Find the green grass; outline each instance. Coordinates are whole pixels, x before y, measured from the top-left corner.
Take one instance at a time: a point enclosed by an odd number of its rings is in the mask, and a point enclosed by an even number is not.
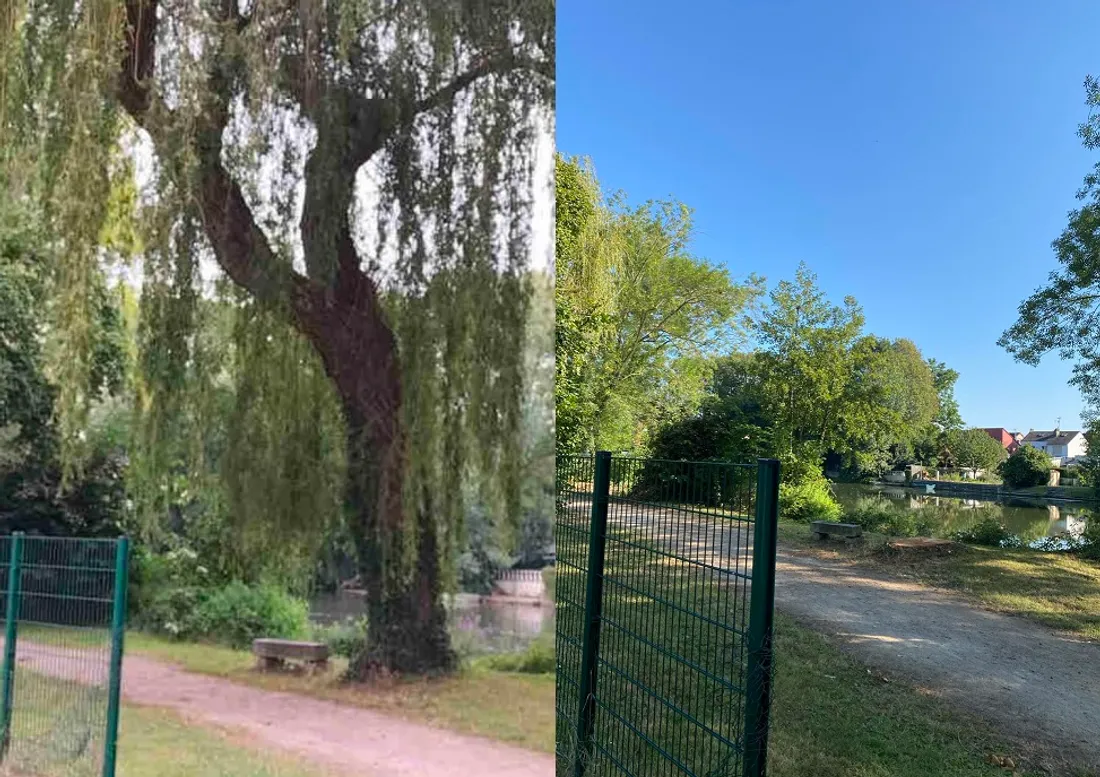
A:
[[[960,546],[959,551],[949,554],[924,554],[916,552],[899,555],[885,553],[885,536],[870,534],[862,545],[846,546],[842,543],[822,544],[812,540],[807,525],[782,520],[779,535],[782,544],[823,556],[843,559],[926,584],[955,590],[987,609],[1025,617],[1048,626],[1092,640],[1100,640],[1100,564],[1071,554],[1046,552],[1027,549],[1006,549],[976,546]]]
[[[1064,498],[1074,499],[1078,499],[1086,501],[1094,501],[1097,497],[1095,489],[1085,486],[1059,486],[1058,488]],[[1040,496],[1045,496],[1048,490],[1048,486],[1036,486],[1027,488],[1013,489],[1007,489],[1016,494]]]
[[[307,764],[297,759],[266,754],[242,741],[230,733],[188,724],[168,711],[127,706],[122,714],[118,777],[332,777],[336,772]]]
[[[732,740],[739,736],[739,717],[746,703],[742,696],[703,676],[706,672],[741,686],[743,661],[741,638],[714,624],[740,623],[740,611],[746,604],[738,589],[694,565],[613,542],[608,544],[596,736],[598,742],[632,773],[656,776],[690,774],[723,777],[732,773],[731,749],[703,730],[703,726]],[[990,777],[1007,773],[985,761],[992,753],[1020,760],[988,726],[919,690],[875,677],[825,638],[777,614],[776,667],[768,773],[774,777]],[[583,590],[583,577],[561,565],[558,584],[573,602]],[[578,614],[561,611],[560,624],[567,634],[580,634]],[[606,753],[594,754],[598,773],[619,774]],[[568,760],[572,737],[564,730],[559,746]]]
[[[118,758],[119,777],[329,777],[335,772],[310,766],[295,758],[268,755],[225,731],[188,724],[169,711],[126,705],[122,706]],[[16,677],[17,688],[24,689],[17,698],[12,730],[13,742],[7,766],[13,775],[41,777],[99,777],[102,752],[102,733],[105,720],[105,694],[102,689],[89,689],[20,668]]]

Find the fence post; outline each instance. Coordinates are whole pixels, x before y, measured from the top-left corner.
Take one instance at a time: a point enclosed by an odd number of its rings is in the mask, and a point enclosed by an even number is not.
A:
[[[9,748],[13,706],[14,676],[15,672],[18,612],[21,599],[20,593],[23,532],[14,532],[11,537],[6,608],[2,688],[0,698],[0,761],[6,758]]]
[[[778,511],[779,462],[774,459],[760,459],[758,465],[750,609],[747,642],[747,677],[744,746],[744,777],[765,777],[766,769],[772,674],[777,521]]]
[[[579,689],[580,703],[577,744],[574,771],[575,777],[583,776],[592,751],[596,708],[595,699],[599,658],[603,580],[609,500],[611,453],[604,451],[596,452],[593,487],[585,602],[585,617],[582,641],[582,659]]]
[[[118,539],[116,550],[113,607],[111,630],[111,651],[108,688],[108,703],[105,746],[102,777],[114,777],[117,758],[117,741],[119,724],[122,663],[127,604],[129,557],[129,538],[124,536]]]

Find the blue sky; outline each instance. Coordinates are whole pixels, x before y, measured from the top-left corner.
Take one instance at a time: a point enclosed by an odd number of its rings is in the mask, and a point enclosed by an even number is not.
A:
[[[1082,83],[1089,72],[1100,75],[1100,2],[969,0],[724,2],[693,0],[670,4],[653,0],[563,0],[558,5],[557,147],[566,154],[591,157],[604,188],[625,190],[634,201],[673,197],[695,208],[697,255],[728,266],[735,277],[757,272],[773,282],[791,276],[804,259],[835,301],[850,293],[863,305],[869,331],[884,337],[906,337],[962,373],[955,392],[968,425],[1019,428],[1077,427],[1081,398],[1066,382],[1071,368],[1052,355],[1037,368],[1016,364],[995,342],[1014,320],[1017,306],[1056,266],[1050,243],[1062,230],[1076,190],[1096,158],[1079,144],[1075,128],[1087,116]]]

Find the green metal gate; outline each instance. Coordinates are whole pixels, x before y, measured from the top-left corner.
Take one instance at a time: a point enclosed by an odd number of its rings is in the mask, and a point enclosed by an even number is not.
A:
[[[602,452],[592,456],[557,458],[556,542],[557,760],[559,777],[664,777],[761,777],[765,776],[770,702],[779,463],[770,459],[753,464],[696,463],[617,458]]]
[[[2,673],[0,677],[0,766],[18,773],[83,777],[115,777],[124,631],[127,602],[129,544],[127,539],[85,539],[27,536],[17,533],[0,538],[0,561],[4,630]]]

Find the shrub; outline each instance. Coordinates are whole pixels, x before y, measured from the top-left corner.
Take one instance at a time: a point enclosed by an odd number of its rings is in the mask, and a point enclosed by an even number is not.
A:
[[[853,507],[846,512],[845,517],[849,522],[857,524],[866,531],[895,536],[911,537],[916,536],[926,536],[932,533],[933,523],[919,511],[909,511],[896,505],[888,499],[877,495],[859,498]]]
[[[348,618],[343,621],[326,626],[314,626],[313,631],[313,640],[327,644],[333,655],[353,659],[361,653],[366,646],[367,626],[366,617],[357,619]]]
[[[819,476],[815,478],[808,478],[798,482],[781,484],[779,490],[779,510],[782,518],[800,521],[825,520],[836,520],[842,513],[842,508],[833,496],[827,480]]]
[[[1094,513],[1087,521],[1085,529],[1080,537],[1078,551],[1080,555],[1086,558],[1100,560],[1100,516]]]
[[[237,581],[204,593],[190,625],[193,636],[223,642],[233,647],[241,648],[249,646],[253,639],[262,637],[299,638],[308,630],[308,606],[306,602],[291,596],[281,589],[268,585],[251,586]]]
[[[548,639],[541,639],[534,642],[524,651],[516,653],[507,653],[488,656],[480,661],[480,665],[496,671],[535,674],[553,674],[556,670],[556,660],[553,642]]]
[[[954,533],[951,538],[963,543],[994,547],[1018,547],[1021,543],[1020,538],[1013,534],[999,521],[995,517],[989,516],[982,519],[969,528]]]
[[[1024,488],[1045,485],[1049,482],[1049,474],[1052,467],[1051,459],[1045,452],[1023,444],[1005,461],[1000,466],[1000,472],[1006,486],[1013,488]]]
[[[184,636],[188,629],[187,621],[193,617],[205,590],[211,586],[208,569],[199,562],[197,554],[189,548],[181,547],[163,554],[154,554],[142,546],[136,546],[131,566],[130,608],[132,621],[139,628],[175,637]]]

